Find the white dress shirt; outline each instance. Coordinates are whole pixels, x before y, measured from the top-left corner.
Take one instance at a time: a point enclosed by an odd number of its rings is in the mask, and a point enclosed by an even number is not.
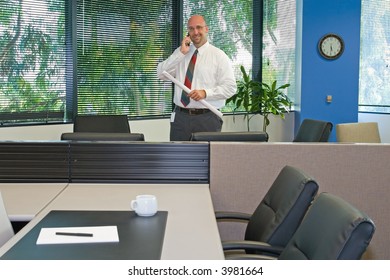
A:
[[[221,50],[212,45],[208,41],[198,49],[198,53],[193,75],[191,90],[206,90],[206,101],[218,109],[222,108],[225,104],[225,100],[235,94],[237,89],[236,82],[231,62],[227,55]],[[170,80],[162,74],[165,71],[184,84],[185,77],[188,65],[192,56],[196,49],[192,44],[190,50],[187,54],[183,54],[178,47],[168,59],[158,64],[157,71],[158,78],[165,80]],[[182,90],[179,86],[175,85],[174,103],[178,106],[183,107],[182,103],[180,102]],[[186,108],[206,108],[199,102],[192,99]]]

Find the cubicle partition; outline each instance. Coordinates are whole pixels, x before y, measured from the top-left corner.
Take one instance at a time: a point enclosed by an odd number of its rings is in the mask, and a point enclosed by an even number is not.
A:
[[[22,182],[32,183],[35,182],[69,182],[69,143],[60,141],[56,142],[44,142],[38,141],[34,142],[22,141],[7,141],[5,142],[0,142],[0,183],[11,182],[11,183]]]
[[[14,142],[0,142],[0,183],[40,182],[105,183],[194,183],[207,184],[209,180],[209,143],[164,143],[88,141],[27,142]]]
[[[136,142],[130,143],[108,142],[76,142],[70,144],[70,181],[74,183],[90,182],[143,183],[157,183],[161,184],[170,183],[208,183],[209,165],[209,145],[205,143],[199,143],[199,145],[193,145],[190,143],[152,143]]]
[[[257,206],[284,165],[290,165],[300,168],[316,179],[319,185],[319,192],[328,192],[341,197],[369,215],[376,224],[376,231],[366,253],[362,258],[369,259],[390,259],[390,202],[390,144],[348,144],[326,143],[233,143],[211,142],[210,147],[210,188],[215,211],[225,210],[238,211],[252,213]],[[222,239],[228,240],[242,238],[245,228],[245,224],[220,223],[219,228]]]

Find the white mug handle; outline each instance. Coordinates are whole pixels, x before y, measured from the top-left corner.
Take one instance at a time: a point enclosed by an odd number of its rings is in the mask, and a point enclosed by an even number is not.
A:
[[[132,200],[131,203],[131,208],[134,210],[138,209],[137,208],[137,201],[136,200]]]

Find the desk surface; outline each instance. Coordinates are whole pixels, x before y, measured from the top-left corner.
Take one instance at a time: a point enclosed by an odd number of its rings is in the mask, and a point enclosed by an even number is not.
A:
[[[69,183],[1,183],[0,188],[7,213],[11,221],[29,221],[51,202]]]
[[[204,184],[174,184],[170,185],[146,184],[69,184],[63,192],[57,197],[14,237],[0,249],[0,256],[8,250],[30,230],[46,215],[52,210],[130,210],[130,201],[140,194],[155,194],[158,200],[158,207],[160,211],[165,211],[169,213],[166,226],[161,259],[173,260],[188,259],[208,260],[213,259],[224,259],[222,247],[208,185]]]
[[[160,211],[151,217],[142,217],[138,216],[132,211],[52,211],[47,215],[16,244],[0,258],[2,259],[15,260],[123,260],[160,260],[162,248],[167,217],[168,213],[164,211]],[[37,245],[36,243],[42,228],[85,227],[90,227],[103,226],[115,226],[118,233],[119,242],[89,242],[89,238],[93,239],[93,237],[77,237],[81,243],[70,243],[45,244]]]

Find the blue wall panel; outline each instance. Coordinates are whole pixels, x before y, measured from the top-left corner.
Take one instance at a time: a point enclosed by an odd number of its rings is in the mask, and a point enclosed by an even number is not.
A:
[[[346,122],[358,122],[358,116],[359,59],[360,53],[360,25],[361,3],[357,0],[298,0],[297,6],[301,5],[301,10],[297,9],[297,16],[301,23],[301,29],[296,33],[301,33],[301,55],[299,82],[300,86],[301,102],[297,116],[297,125],[306,118],[320,119],[330,121],[334,124]],[[328,60],[320,56],[317,46],[321,37],[328,33],[336,33],[344,39],[345,49],[343,55],[335,60]],[[327,95],[332,95],[332,103],[326,102]],[[335,128],[329,141],[335,141]]]

